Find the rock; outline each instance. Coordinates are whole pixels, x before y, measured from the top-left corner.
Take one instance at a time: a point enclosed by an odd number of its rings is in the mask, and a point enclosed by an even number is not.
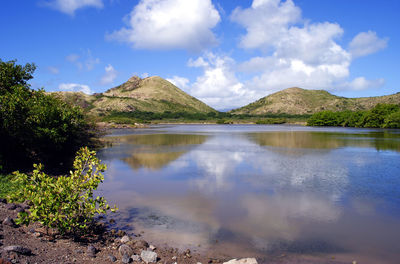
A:
[[[31,253],[32,253],[30,249],[22,246],[16,245],[11,245],[13,246],[8,246],[3,248],[3,251],[6,252],[14,252],[25,255],[31,255]]]
[[[146,250],[142,250],[141,254],[141,258],[144,262],[149,263],[156,262],[157,260],[157,254],[155,252]]]
[[[173,256],[172,259],[172,260],[176,260],[177,258],[177,256]]]
[[[16,225],[14,221],[11,217],[7,217],[3,220],[2,224],[3,222],[3,225],[7,225],[13,227],[17,226]]]
[[[134,253],[133,249],[129,246],[125,244],[122,244],[119,248],[119,250],[118,248],[121,257],[124,257],[122,256],[126,255],[130,256],[134,254]]]
[[[7,203],[7,200],[3,198],[0,198],[0,202],[3,203]]]
[[[132,260],[129,255],[125,254],[122,256],[122,263],[130,263]]]
[[[257,264],[257,260],[254,258],[244,258],[242,259],[238,259],[240,260],[234,259],[233,259],[227,262],[222,263],[225,264]]]
[[[153,245],[149,245],[149,249],[152,251],[153,251],[157,248]]]
[[[6,204],[5,208],[9,210],[14,210],[18,207],[13,203],[8,203],[10,204]]]
[[[110,254],[108,257],[111,262],[113,262],[117,261],[117,258],[113,255]]]
[[[137,261],[138,263],[141,259],[139,255],[132,255],[131,257],[132,261]]]
[[[122,230],[118,230],[117,235],[117,236],[122,237],[126,235],[126,232]]]
[[[123,243],[127,243],[129,240],[130,242],[130,240],[129,236],[125,235],[121,238],[120,242]]]
[[[144,240],[132,240],[128,242],[127,243],[127,244],[132,246],[133,248],[141,250],[146,250],[149,246],[149,244]]]
[[[95,247],[93,245],[89,245],[87,248],[86,254],[90,257],[94,258],[96,255],[96,251],[97,251]]]
[[[37,237],[41,237],[41,233],[40,232],[37,232],[33,233],[33,236],[39,238]]]

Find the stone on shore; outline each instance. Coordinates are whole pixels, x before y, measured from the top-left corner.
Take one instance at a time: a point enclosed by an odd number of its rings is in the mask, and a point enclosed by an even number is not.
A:
[[[17,226],[16,225],[14,221],[11,217],[7,217],[3,220],[2,224],[3,222],[3,225],[7,225],[13,227]]]
[[[13,246],[8,246],[3,248],[3,251],[6,252],[14,252],[25,255],[31,255],[31,249],[22,246],[16,245],[11,245]]]
[[[256,259],[254,258],[245,258],[241,259],[233,259],[227,262],[222,263],[224,264],[258,264]]]
[[[130,256],[126,254],[125,253],[122,257],[122,263],[126,263],[124,264],[129,263],[132,261],[132,260]]]
[[[112,262],[118,261],[117,260],[117,258],[113,255],[110,254],[108,257],[108,259]]]
[[[129,236],[126,235],[124,236],[120,239],[121,244],[122,243],[127,243],[129,240],[130,242],[130,240]]]
[[[133,249],[129,246],[125,244],[122,244],[119,248],[119,252],[121,257],[124,257],[122,256],[126,255],[130,256],[134,254],[134,253]]]
[[[89,245],[86,252],[88,256],[94,258],[96,255],[96,249],[93,245]]]
[[[141,253],[141,258],[144,262],[148,263],[152,263],[157,261],[157,253],[156,253],[152,251],[147,250],[143,250]]]

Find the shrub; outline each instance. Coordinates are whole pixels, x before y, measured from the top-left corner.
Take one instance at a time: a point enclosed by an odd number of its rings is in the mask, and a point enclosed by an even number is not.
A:
[[[10,196],[10,199],[14,201],[30,201],[33,205],[31,206],[30,213],[24,212],[19,214],[17,223],[28,225],[31,221],[35,222],[39,222],[47,228],[57,228],[61,234],[87,232],[90,225],[93,221],[95,215],[100,214],[105,214],[108,210],[115,211],[116,207],[111,209],[104,197],[93,197],[93,192],[104,179],[102,173],[106,168],[105,164],[101,164],[94,151],[90,151],[87,147],[79,149],[73,165],[74,170],[70,172],[70,176],[65,176],[53,177],[46,174],[42,171],[43,166],[35,164],[33,172],[31,176],[18,172],[14,172],[15,176],[14,182],[23,188],[21,188]]]

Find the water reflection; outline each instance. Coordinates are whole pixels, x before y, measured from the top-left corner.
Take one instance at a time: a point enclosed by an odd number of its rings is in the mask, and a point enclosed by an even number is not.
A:
[[[315,149],[332,149],[344,147],[374,148],[377,150],[389,150],[400,151],[400,135],[396,133],[391,133],[387,131],[379,132],[357,133],[321,132],[298,131],[286,132],[255,133],[250,134],[250,138],[260,145],[263,146],[282,147],[288,149],[310,148]]]
[[[206,140],[207,136],[203,135],[171,134],[151,134],[147,135],[128,135],[116,137],[107,137],[106,140],[114,145],[113,151],[115,156],[120,156],[120,159],[128,164],[132,169],[137,170],[143,167],[155,170],[158,170],[171,163],[190,150],[193,146],[201,144]]]
[[[397,174],[400,170],[399,141],[398,134],[383,131],[362,133],[352,131],[348,133],[339,132],[291,131],[283,126],[281,131],[250,132],[236,128],[234,133],[224,130],[204,133],[187,131],[181,134],[160,133],[141,135],[131,135],[113,138],[114,145],[100,153],[102,159],[106,161],[109,167],[102,191],[111,202],[116,202],[121,209],[117,216],[122,227],[128,224],[133,232],[145,231],[145,237],[155,243],[168,242],[172,247],[200,247],[237,256],[262,255],[267,257],[278,252],[288,254],[333,254],[347,261],[367,255],[365,263],[379,259],[379,263],[390,263],[399,258],[400,247],[396,241],[400,234],[397,225],[400,221],[400,180]]]

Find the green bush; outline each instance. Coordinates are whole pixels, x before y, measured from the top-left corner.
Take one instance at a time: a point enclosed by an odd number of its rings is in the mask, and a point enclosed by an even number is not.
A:
[[[28,83],[36,67],[31,63],[24,66],[17,65],[15,61],[4,62],[0,60],[0,169],[7,171],[28,168],[33,163],[45,163],[50,168],[61,168],[60,163],[66,168],[70,168],[74,154],[79,148],[88,144],[92,135],[91,128],[80,108],[72,106],[52,96],[48,95],[42,90],[36,91],[31,89]]]
[[[93,192],[104,179],[102,173],[106,168],[105,164],[101,164],[94,151],[90,151],[87,147],[79,149],[73,165],[74,170],[70,172],[69,176],[52,177],[42,172],[42,164],[34,165],[34,169],[31,176],[18,172],[14,172],[15,178],[14,183],[22,187],[16,192],[9,197],[13,201],[29,201],[33,204],[30,209],[30,213],[26,212],[20,213],[16,223],[28,225],[31,222],[39,222],[47,228],[57,228],[62,234],[69,233],[84,233],[88,231],[88,228],[93,221],[95,215],[100,214],[105,214],[108,210],[115,211],[116,207],[111,209],[106,200],[102,197],[93,198]]]
[[[354,112],[348,111],[335,112],[329,111],[324,111],[313,114],[308,120],[307,125],[312,126],[335,126],[354,127],[377,128],[400,128],[400,106],[393,104],[378,104],[370,110],[366,111],[358,111]]]

